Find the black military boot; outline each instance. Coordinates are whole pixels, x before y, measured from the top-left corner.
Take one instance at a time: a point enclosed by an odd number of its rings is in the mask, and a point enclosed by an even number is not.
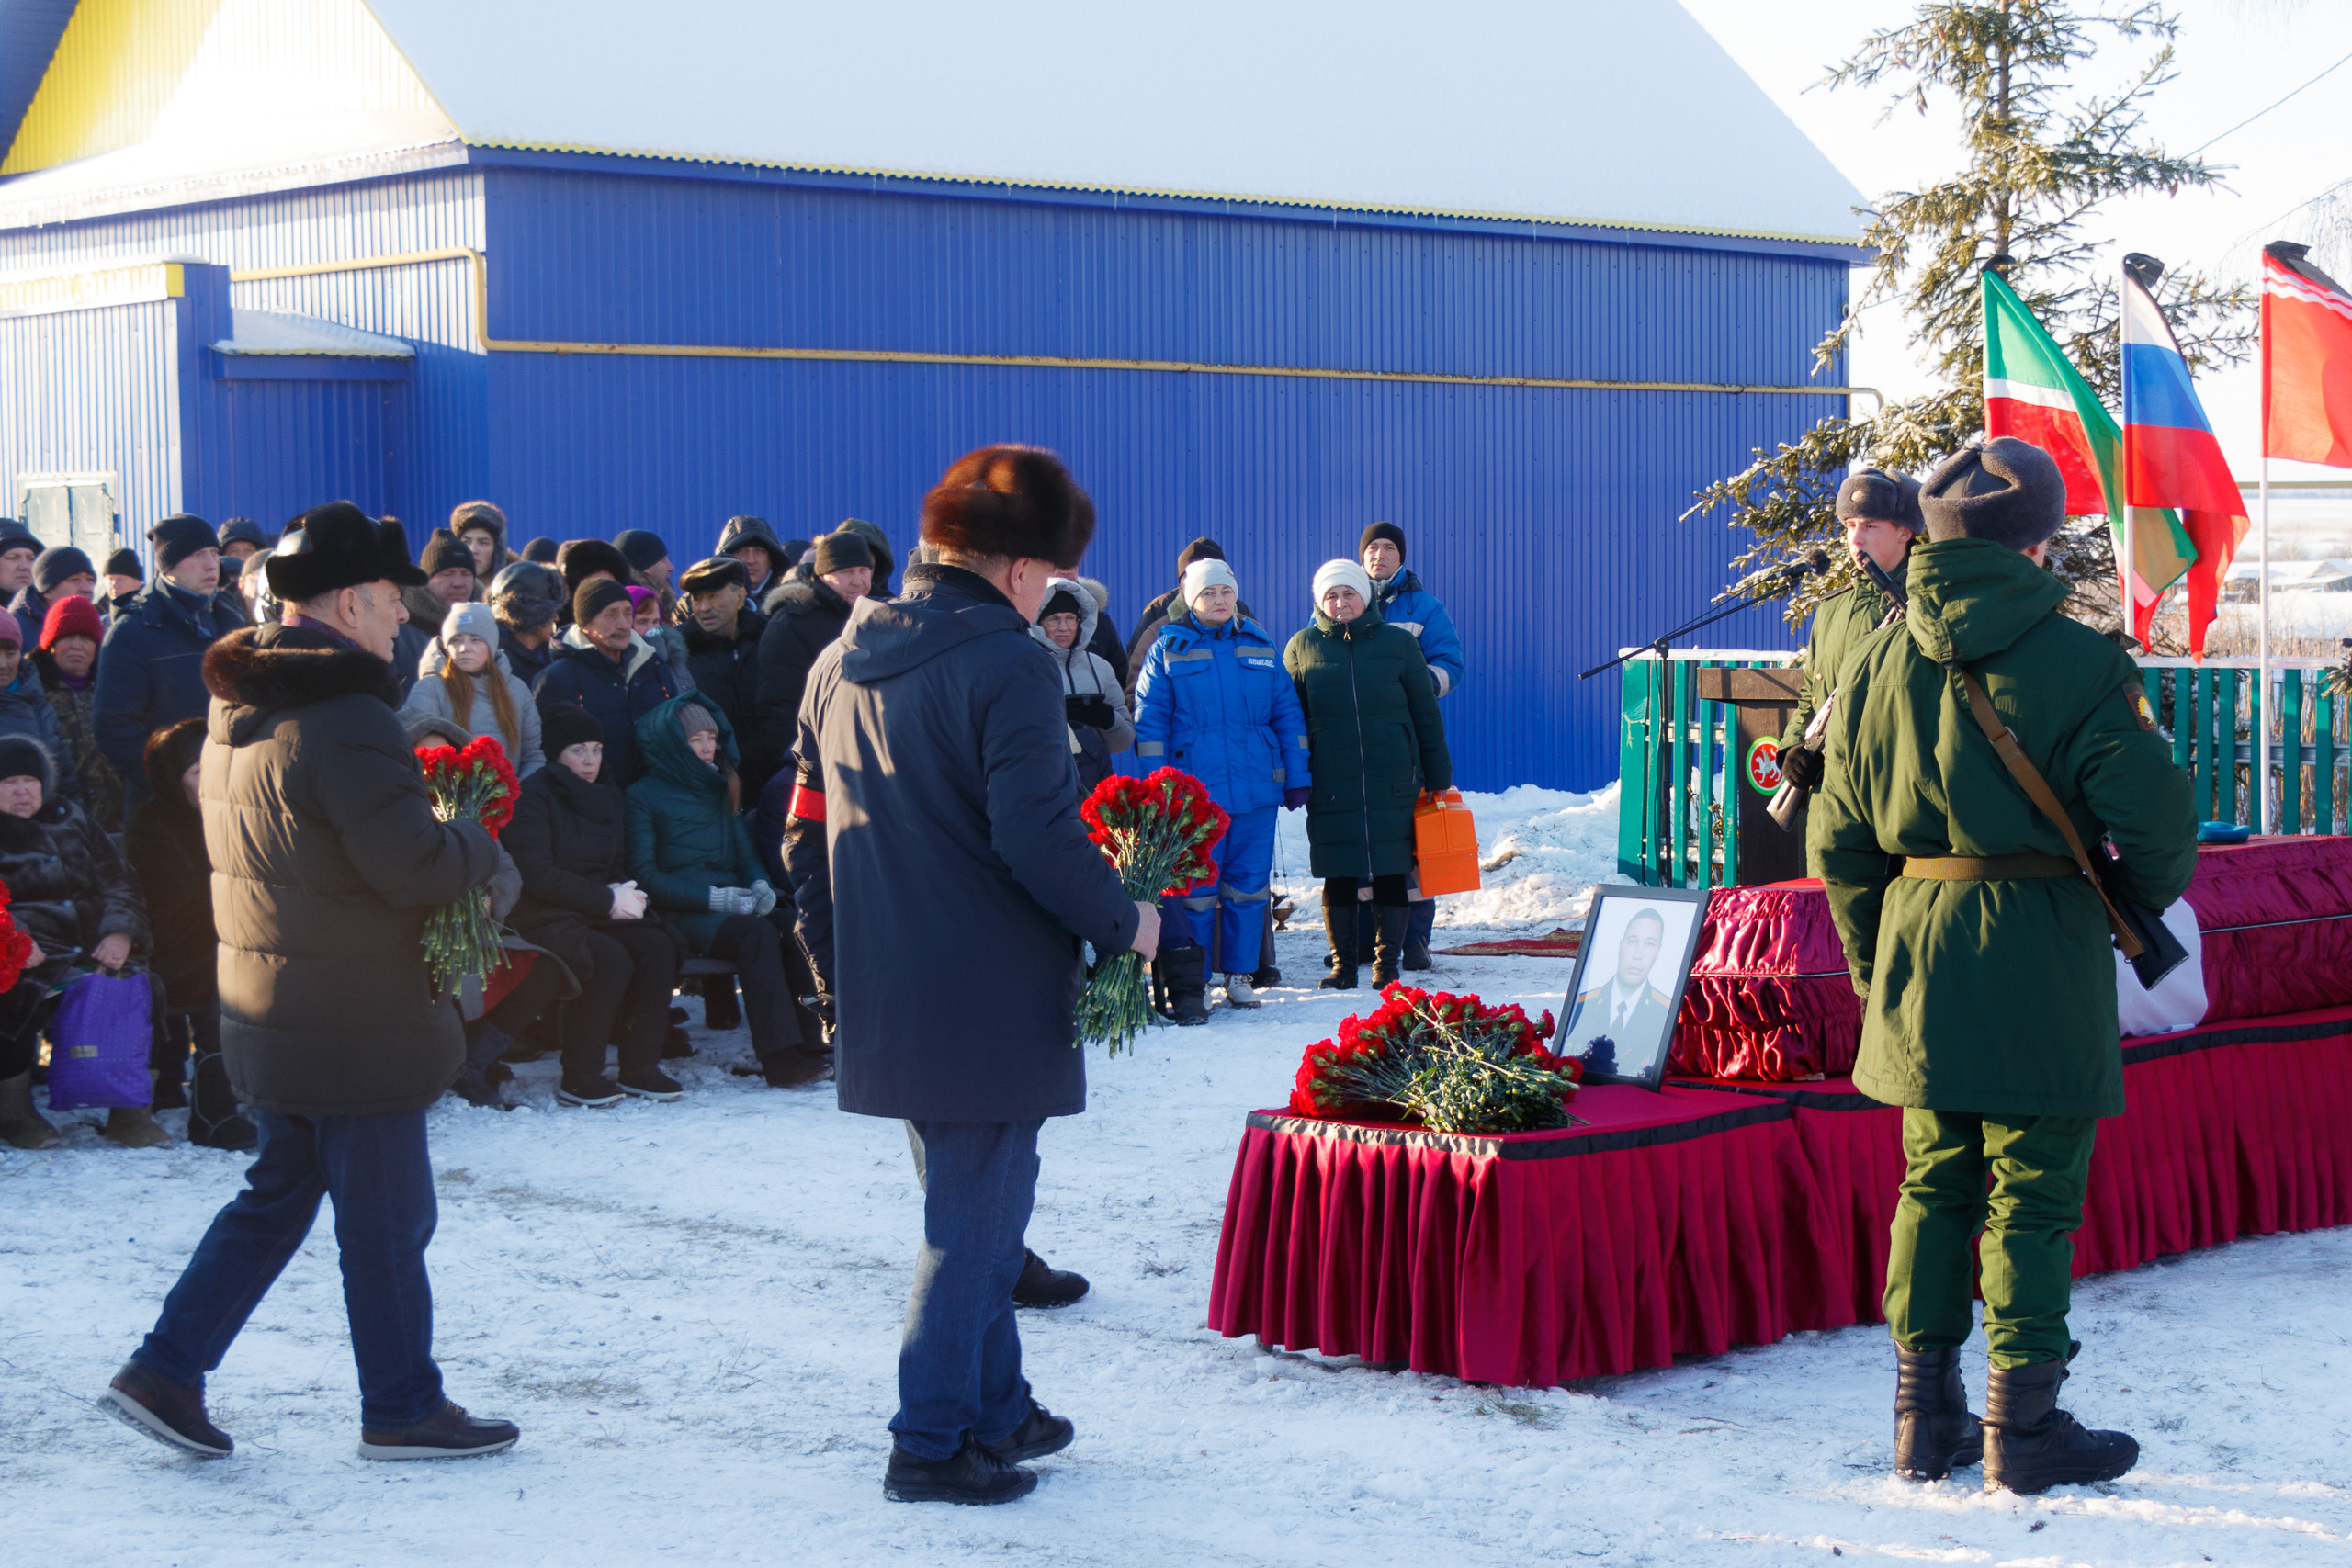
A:
[[[2071,1415],[2056,1406],[2060,1388],[2068,1374],[2067,1362],[2047,1361],[2013,1369],[1993,1369],[1989,1377],[1984,1424],[1984,1489],[2034,1495],[2057,1485],[2089,1483],[2114,1479],[2132,1469],[2140,1453],[2136,1439],[2124,1433],[2084,1428]],[[2068,1362],[2079,1346],[2071,1347]]]
[[[1320,982],[1320,988],[1349,990],[1357,988],[1359,959],[1355,932],[1355,901],[1335,902],[1327,886],[1324,895],[1323,908],[1329,951],[1326,972]]]
[[[1409,908],[1403,907],[1377,906],[1375,909],[1376,935],[1374,959],[1375,988],[1384,987],[1400,977],[1404,947],[1409,919]]]
[[[1165,986],[1171,1019],[1182,1027],[1206,1024],[1209,1015],[1206,1002],[1207,949],[1195,945],[1160,950],[1154,961],[1154,970]]]
[[[1969,1410],[1956,1348],[1915,1351],[1898,1348],[1894,1450],[1896,1473],[1909,1480],[1925,1481],[1945,1479],[1953,1469],[1974,1466],[1984,1457],[1981,1422]]]

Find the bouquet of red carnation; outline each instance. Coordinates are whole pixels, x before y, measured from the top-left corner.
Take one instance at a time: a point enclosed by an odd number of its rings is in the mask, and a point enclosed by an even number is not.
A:
[[[1161,768],[1140,781],[1114,775],[1096,786],[1080,808],[1091,838],[1113,864],[1129,896],[1144,902],[1183,891],[1208,876],[1215,866],[1209,853],[1229,827],[1229,816],[1215,804],[1199,780],[1172,768]],[[1114,1056],[1129,1044],[1154,1018],[1142,976],[1142,955],[1130,951],[1100,956],[1079,1004],[1076,1043],[1103,1040]]]
[[[502,744],[492,736],[477,736],[462,749],[441,746],[420,747],[416,750],[436,816],[443,820],[479,821],[493,838],[512,818],[520,786]],[[498,926],[490,912],[488,887],[478,887],[428,915],[423,944],[437,993],[455,995],[466,978],[482,979],[504,962]]]
[[[35,945],[29,934],[7,912],[10,896],[5,883],[0,883],[0,993],[13,989],[22,977]]]
[[[1577,1092],[1582,1064],[1553,1055],[1540,1043],[1555,1030],[1551,1012],[1532,1022],[1519,1006],[1490,1007],[1475,996],[1430,993],[1396,982],[1385,988],[1380,1006],[1369,1015],[1343,1020],[1336,1037],[1306,1048],[1288,1107],[1296,1116],[1408,1119],[1441,1133],[1493,1134],[1544,1130],[1576,1123],[1565,1105]]]

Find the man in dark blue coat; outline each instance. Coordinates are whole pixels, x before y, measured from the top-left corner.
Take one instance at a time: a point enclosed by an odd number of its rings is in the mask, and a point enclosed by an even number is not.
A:
[[[644,766],[636,739],[636,722],[680,692],[664,660],[632,628],[632,607],[626,587],[602,576],[582,582],[572,599],[574,623],[557,643],[557,655],[535,684],[534,696],[543,713],[557,706],[577,706],[596,720],[605,734],[605,774],[623,788],[643,775]]]
[[[838,1100],[844,1111],[904,1119],[927,1164],[925,1222],[899,1359],[899,1405],[884,1493],[898,1501],[1005,1502],[1031,1491],[1037,1478],[1020,1462],[1065,1448],[1075,1430],[1034,1401],[1023,1374],[1012,1290],[1023,1267],[1043,1119],[1085,1109],[1084,1055],[1072,1046],[1083,941],[1103,954],[1156,949],[1158,911],[1129,898],[1080,822],[1058,678],[1027,635],[1054,576],[1074,569],[1092,532],[1092,508],[1054,457],[1033,449],[997,446],[960,458],[925,501],[921,535],[941,558],[910,570],[898,601],[860,600],[842,637],[818,657],[801,709],[795,813],[827,824],[837,1012]]]
[[[202,657],[217,638],[247,624],[245,611],[234,593],[219,592],[220,545],[209,522],[192,515],[176,514],[163,519],[148,535],[161,576],[139,592],[108,629],[98,661],[94,705],[97,745],[124,781],[126,811],[147,798],[143,746],[154,729],[206,714],[210,699],[202,676]]]

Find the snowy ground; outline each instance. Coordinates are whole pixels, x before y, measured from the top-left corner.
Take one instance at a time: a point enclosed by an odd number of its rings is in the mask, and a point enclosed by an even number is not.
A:
[[[356,1402],[329,1224],[323,1221],[212,1382],[215,1415],[240,1444],[227,1462],[183,1461],[96,1415],[89,1403],[140,1334],[243,1162],[209,1150],[119,1151],[78,1126],[62,1150],[0,1161],[0,1485],[10,1564],[267,1564],[768,1562],[1351,1563],[1580,1560],[1609,1563],[1808,1564],[1838,1556],[1986,1564],[2344,1564],[2352,1535],[2352,1236],[2338,1233],[2255,1241],[2084,1285],[2075,1326],[2089,1343],[2071,1403],[2142,1437],[2144,1468],[2115,1485],[2027,1501],[1886,1476],[1891,1364],[1882,1330],[1855,1328],[1562,1390],[1493,1389],[1267,1350],[1202,1327],[1222,1202],[1244,1111],[1283,1100],[1301,1047],[1329,1032],[1349,1004],[1311,991],[1320,934],[1305,928],[1278,939],[1290,987],[1257,1013],[1153,1034],[1138,1056],[1093,1064],[1091,1113],[1048,1124],[1034,1244],[1095,1281],[1083,1303],[1023,1319],[1033,1382],[1081,1434],[1029,1500],[989,1511],[887,1505],[878,1490],[918,1201],[898,1127],[837,1112],[830,1089],[773,1092],[725,1073],[745,1042],[703,1034],[684,1103],[583,1112],[553,1108],[551,1063],[525,1066],[525,1111],[436,1111],[438,1350],[455,1398],[524,1425],[524,1444],[506,1457],[436,1465],[374,1466],[355,1458]],[[1516,814],[1487,796],[1481,824],[1521,833],[1534,876],[1589,879],[1607,867],[1574,849],[1605,805],[1550,796]],[[1556,1008],[1566,963],[1442,960],[1447,986]],[[1441,931],[1442,941],[1550,929],[1567,910],[1554,901],[1515,924]]]

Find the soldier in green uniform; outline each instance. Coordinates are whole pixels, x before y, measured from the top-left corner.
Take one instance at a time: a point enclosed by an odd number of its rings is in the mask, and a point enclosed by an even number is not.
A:
[[[1844,658],[1852,648],[1884,623],[1894,605],[1865,573],[1855,586],[1825,600],[1815,612],[1804,660],[1806,672],[1796,710],[1778,744],[1784,774],[1803,789],[1817,790],[1822,775],[1822,752],[1801,745],[1809,725],[1830,694]],[[1910,548],[1925,525],[1918,502],[1919,483],[1909,477],[1871,468],[1855,470],[1842,481],[1835,498],[1835,513],[1845,532],[1848,549],[1858,567],[1866,556],[1901,585]]]
[[[2039,813],[1968,705],[1966,679],[1973,675],[2087,847],[2108,835],[2121,855],[2128,896],[2160,908],[2182,895],[2194,869],[2196,827],[2188,785],[2157,731],[2136,667],[2112,642],[2058,613],[2068,591],[2041,563],[2063,521],[2064,484],[2053,460],[2038,447],[2004,436],[1956,454],[1926,482],[1921,499],[1929,538],[1910,554],[1907,616],[1864,639],[1843,665],[1808,837],[1866,1013],[1855,1082],[1867,1095],[1901,1107],[1907,1168],[1894,1221],[1884,1306],[1897,1350],[1896,1468],[1908,1478],[1936,1479],[1983,1456],[1986,1487],[2027,1492],[2116,1477],[2135,1463],[2138,1445],[2125,1434],[2086,1430],[2056,1404],[2068,1361],[2071,1264],[2097,1121],[2124,1111],[2114,962],[2104,905],[2052,819]],[[1969,1412],[1957,1352],[1971,1332],[1972,1264],[1979,1258],[1991,1371],[1983,1426]]]

